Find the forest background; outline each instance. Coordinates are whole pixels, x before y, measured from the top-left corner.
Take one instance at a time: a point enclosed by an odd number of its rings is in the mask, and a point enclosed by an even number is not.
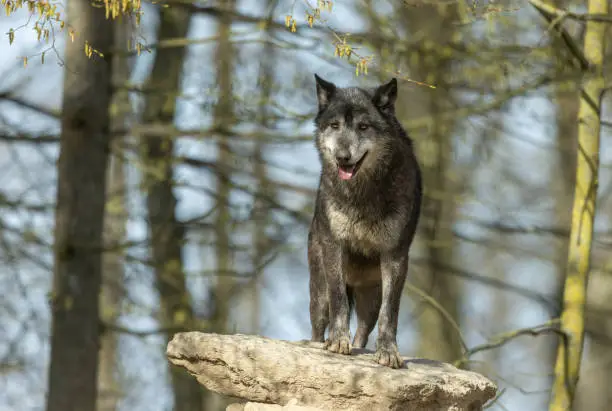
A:
[[[302,1],[98,1],[2,1],[7,11],[0,24],[0,124],[0,410],[222,410],[227,400],[198,386],[184,371],[169,367],[164,355],[167,337],[180,330],[252,333],[289,340],[309,338],[306,242],[320,167],[312,136],[316,105],[314,73],[341,86],[372,86],[396,76],[399,80],[398,117],[413,139],[424,174],[425,198],[401,310],[398,339],[401,353],[446,361],[483,373],[499,385],[499,395],[489,410],[563,410],[566,398],[575,396],[573,410],[606,411],[612,402],[612,150],[612,18],[607,0],[569,1],[512,0]],[[105,4],[118,7],[105,16]]]

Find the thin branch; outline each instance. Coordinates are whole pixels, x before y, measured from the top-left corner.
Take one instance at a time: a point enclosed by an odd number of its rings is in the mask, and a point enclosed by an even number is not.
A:
[[[274,21],[267,16],[257,16],[241,13],[234,10],[226,10],[222,7],[214,6],[200,6],[195,4],[190,0],[166,0],[165,3],[174,7],[180,7],[189,9],[193,13],[206,15],[218,18],[222,15],[229,15],[233,22],[244,23],[249,23],[263,26],[264,25],[270,25],[271,28],[278,30],[288,31],[288,29],[283,20],[283,22]],[[296,24],[296,34],[302,34],[300,30],[305,30],[315,32],[322,32],[323,30],[313,25],[311,28],[308,24]]]
[[[470,357],[477,353],[501,347],[521,336],[538,336],[544,334],[555,334],[560,336],[567,341],[568,335],[559,328],[559,319],[555,319],[544,324],[529,328],[520,329],[498,335],[486,343],[478,345],[466,351],[463,358],[455,362],[454,366],[460,366],[468,361]]]
[[[59,135],[29,135],[21,133],[16,134],[0,134],[0,140],[10,143],[18,143],[41,144],[55,144],[59,142]]]
[[[575,56],[579,63],[581,69],[587,71],[590,67],[590,63],[586,58],[581,47],[580,46],[561,24],[565,18],[569,16],[569,12],[558,9],[553,6],[546,4],[539,0],[529,0],[530,4],[548,21],[551,26],[550,28],[555,30],[555,31],[562,39],[571,53]]]
[[[545,3],[540,0],[528,0],[532,5],[550,15],[553,15],[557,17],[564,16],[563,18],[567,18],[580,21],[591,21],[608,23],[612,23],[612,16],[605,14],[588,14],[576,13],[564,10],[559,9],[551,5]]]
[[[38,105],[34,103],[30,102],[18,97],[14,96],[9,93],[0,93],[0,100],[5,100],[20,106],[37,112],[41,114],[45,115],[54,119],[59,119],[61,115],[60,111]]]
[[[452,275],[483,284],[502,291],[515,293],[529,299],[542,304],[550,313],[556,313],[560,308],[558,303],[553,297],[549,297],[542,294],[520,286],[508,283],[500,279],[464,270],[447,264],[443,264],[424,258],[411,258],[411,262],[417,265],[426,265],[439,270],[445,274]]]
[[[484,114],[493,110],[498,109],[514,98],[522,96],[534,91],[542,87],[553,84],[558,81],[563,81],[568,79],[554,78],[543,74],[540,78],[509,91],[503,95],[490,102],[480,105],[472,105],[456,109],[443,112],[436,116],[424,116],[405,122],[406,127],[411,130],[430,127],[432,123],[447,121],[458,118],[464,118],[475,115]]]
[[[180,332],[188,331],[188,329],[181,327],[166,327],[158,328],[147,330],[136,330],[116,324],[101,321],[100,325],[103,332],[109,331],[118,333],[122,334],[126,334],[138,337],[145,337],[153,335],[165,335]]]
[[[244,168],[232,167],[228,165],[221,165],[215,162],[203,160],[186,156],[182,156],[177,158],[178,161],[190,166],[200,168],[205,168],[214,171],[218,173],[222,172],[226,174],[233,173],[240,173],[244,172]],[[316,190],[310,187],[306,187],[286,182],[271,179],[269,183],[273,185],[278,189],[290,191],[308,196],[312,196],[316,194]]]
[[[421,289],[408,282],[404,285],[409,289],[410,292],[417,294],[420,298],[424,300],[437,310],[446,320],[452,327],[455,331],[458,337],[464,351],[468,351],[468,348],[460,328],[456,322],[443,306],[437,302],[435,298],[431,297],[431,296]]]

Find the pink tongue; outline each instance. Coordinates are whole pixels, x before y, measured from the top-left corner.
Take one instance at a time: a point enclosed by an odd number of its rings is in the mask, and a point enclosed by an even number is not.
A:
[[[353,176],[354,167],[352,167],[349,169],[344,169],[340,167],[338,169],[339,177],[343,180],[347,180],[352,178]]]

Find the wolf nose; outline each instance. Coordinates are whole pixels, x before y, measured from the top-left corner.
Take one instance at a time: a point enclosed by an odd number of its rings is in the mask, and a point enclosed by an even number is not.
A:
[[[351,159],[351,155],[349,151],[347,150],[343,150],[341,149],[336,152],[335,156],[338,163],[346,163]]]

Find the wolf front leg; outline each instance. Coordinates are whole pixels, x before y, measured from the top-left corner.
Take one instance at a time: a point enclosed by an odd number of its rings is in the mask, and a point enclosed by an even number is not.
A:
[[[328,339],[325,343],[325,348],[330,351],[342,354],[350,354],[351,350],[349,320],[350,312],[345,280],[343,275],[342,252],[341,246],[335,242],[328,242],[323,249],[323,261],[325,265],[324,269],[327,285],[328,297],[330,313],[329,320],[329,335]]]
[[[329,323],[329,299],[324,270],[324,261],[322,248],[316,233],[311,230],[308,237],[308,260],[310,275],[309,289],[310,293],[310,316],[312,332],[311,337],[311,341],[324,342],[325,331]]]
[[[385,255],[381,256],[382,298],[382,304],[380,310],[378,319],[379,329],[379,334],[376,345],[375,361],[382,365],[394,368],[401,368],[402,364],[402,360],[398,350],[396,338],[401,295],[407,274],[408,262],[408,257],[407,252]]]

